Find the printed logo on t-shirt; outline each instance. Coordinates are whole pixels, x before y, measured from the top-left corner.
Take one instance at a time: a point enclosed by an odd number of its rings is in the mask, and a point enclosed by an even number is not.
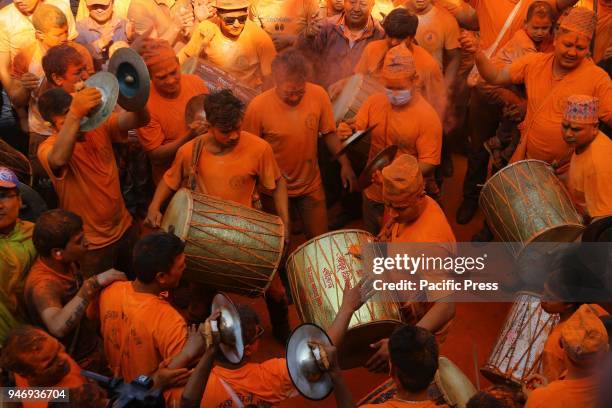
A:
[[[433,45],[437,43],[438,37],[437,33],[433,30],[429,30],[424,33],[423,37],[424,43]]]
[[[306,118],[305,121],[306,128],[310,130],[317,130],[318,128],[318,124],[317,115],[313,113],[309,113]]]
[[[246,175],[235,175],[230,178],[229,183],[231,188],[238,190],[242,188],[249,182],[250,178],[250,176]]]
[[[246,69],[249,67],[248,59],[247,56],[243,55],[238,55],[240,56],[236,57],[235,62],[236,67],[241,70]]]

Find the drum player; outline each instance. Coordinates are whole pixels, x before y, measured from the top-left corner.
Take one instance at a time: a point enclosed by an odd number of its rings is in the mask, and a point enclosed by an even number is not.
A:
[[[244,104],[227,89],[210,95],[205,100],[204,109],[209,127],[208,132],[187,143],[180,147],[172,165],[159,183],[148,211],[147,223],[154,227],[160,227],[162,216],[160,210],[163,204],[182,186],[226,200],[233,201],[251,208],[256,186],[261,186],[271,193],[271,199],[284,225],[286,243],[290,236],[288,209],[287,189],[276,162],[273,151],[269,143],[240,128],[242,123]],[[266,299],[276,335],[282,341],[289,333],[287,296],[277,273],[272,283]],[[203,296],[192,296],[192,319],[199,320],[207,316],[206,311],[208,304],[195,306],[193,301]]]
[[[436,202],[425,194],[422,174],[417,158],[408,154],[401,154],[391,164],[383,169],[380,175],[382,179],[382,194],[390,219],[379,235],[379,241],[394,243],[429,243],[436,244],[441,256],[447,256],[455,251],[455,237],[443,211]],[[404,302],[402,309],[405,321],[426,329],[439,336],[441,342],[444,338],[445,333],[455,313],[455,304],[447,299],[449,292],[436,291],[435,293],[426,293],[428,303],[422,302]],[[366,363],[366,367],[372,371],[384,371],[389,357],[389,339],[384,339],[370,346],[377,351],[374,356]],[[431,271],[431,278],[438,279],[437,271]],[[430,249],[434,249],[433,244]]]
[[[369,157],[370,161],[382,150],[390,145],[398,145],[398,154],[408,153],[415,156],[424,178],[432,175],[441,158],[442,134],[442,126],[437,113],[417,90],[417,74],[412,54],[405,45],[401,44],[386,52],[382,74],[382,79],[386,87],[385,94],[379,92],[369,97],[360,108],[352,125],[341,123],[338,128],[338,133],[341,138],[346,138],[356,130],[365,129],[373,125],[378,125],[373,129]],[[364,228],[371,233],[376,234],[380,231],[384,207],[381,183],[375,182],[363,192],[363,206]]]

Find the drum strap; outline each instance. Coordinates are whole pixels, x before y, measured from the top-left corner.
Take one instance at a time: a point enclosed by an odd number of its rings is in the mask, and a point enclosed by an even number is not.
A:
[[[219,381],[226,391],[232,400],[234,404],[237,408],[243,408],[244,406],[242,402],[235,391],[234,390],[228,383],[221,378],[219,376]]]
[[[197,173],[199,161],[204,145],[202,136],[201,136],[194,140],[194,146],[192,156],[191,166],[188,177],[187,188],[193,191],[197,191]],[[199,191],[205,194],[207,191]]]

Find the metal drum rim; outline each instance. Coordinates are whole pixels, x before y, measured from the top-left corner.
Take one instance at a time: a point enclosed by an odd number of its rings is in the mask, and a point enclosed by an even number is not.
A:
[[[343,232],[351,232],[362,233],[375,238],[372,234],[367,231],[358,229],[342,229],[328,232],[317,236],[317,237],[312,238],[299,246],[287,257],[286,267],[293,258],[295,254],[307,246],[316,241],[329,236],[333,235],[337,235]]]

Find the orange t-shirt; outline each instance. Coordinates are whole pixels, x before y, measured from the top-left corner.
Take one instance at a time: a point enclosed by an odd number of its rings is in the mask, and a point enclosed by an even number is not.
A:
[[[444,118],[446,104],[447,92],[442,70],[436,59],[425,49],[415,44],[411,44],[411,50],[413,57],[415,66],[418,76],[418,87],[421,93],[424,97],[438,113],[439,118]],[[387,51],[389,50],[387,40],[383,39],[370,42],[366,47],[357,65],[355,66],[354,73],[360,73],[366,75],[370,75],[382,83],[382,68]]]
[[[132,218],[125,206],[121,192],[118,171],[112,146],[113,141],[122,142],[128,135],[121,132],[118,127],[117,114],[113,113],[107,121],[96,129],[83,134],[84,140],[79,141],[75,144],[72,156],[60,177],[53,174],[48,162],[48,157],[57,138],[55,134],[46,139],[39,147],[37,156],[45,170],[49,174],[59,198],[59,207],[76,213],[83,219],[84,231],[88,241],[90,249],[98,249],[111,244],[120,239],[127,229],[131,226]]]
[[[460,29],[456,19],[448,11],[441,7],[433,6],[430,11],[424,14],[417,14],[419,22],[415,39],[419,45],[429,52],[437,61],[441,67],[443,67],[444,57],[444,51],[457,49],[460,47],[459,42]]]
[[[252,207],[252,197],[256,184],[268,190],[273,190],[276,186],[276,182],[280,177],[280,172],[271,147],[266,141],[242,130],[238,145],[227,154],[221,156],[209,153],[202,142],[201,151],[199,159],[196,180],[198,191],[226,200],[234,201],[246,206]],[[174,162],[171,167],[164,175],[164,181],[172,190],[177,190],[187,182],[192,166],[193,151],[197,138],[182,146],[178,151]]]
[[[74,360],[65,353],[64,357],[67,358],[70,368],[70,370],[66,376],[58,383],[50,387],[65,388],[76,388],[86,383],[87,381],[81,374],[81,369]],[[48,402],[39,401],[41,402],[22,402],[22,408],[45,408],[48,406]],[[22,388],[31,387],[27,379],[15,373],[15,380],[16,386]]]
[[[578,67],[563,77],[554,77],[553,72],[554,53],[537,53],[527,55],[513,62],[509,67],[509,71],[512,82],[516,84],[524,83],[527,91],[527,114],[523,124],[522,137],[526,139],[526,158],[542,160],[551,163],[556,160],[561,161],[570,159],[571,149],[563,140],[561,132],[561,126],[567,98],[572,95],[591,95],[599,98],[600,104],[599,117],[605,121],[612,120],[612,84],[606,72],[599,68],[590,59],[584,59]],[[515,157],[519,160],[524,158]]]
[[[229,369],[218,366],[214,367],[209,377],[200,406],[202,408],[219,408],[237,406],[232,398],[237,398],[244,405],[252,404],[259,406],[277,405],[282,401],[292,397],[297,394],[290,379],[285,359],[276,358],[260,363],[249,363],[237,369]]]
[[[504,26],[507,20],[518,1],[516,0],[478,0],[474,6],[477,13],[480,31],[481,47],[486,50],[493,44]],[[497,48],[502,47],[513,35],[517,31],[523,27],[529,6],[536,0],[523,0],[519,10],[509,27],[505,33]],[[544,0],[551,4],[556,11],[556,0]]]
[[[140,375],[150,375],[157,370],[160,363],[165,360],[173,357],[182,350],[187,338],[187,328],[185,320],[166,300],[151,294],[135,292],[131,280],[122,282],[115,282],[103,290],[100,295],[100,310],[101,330],[104,342],[104,348],[109,366],[115,375],[120,375],[126,382],[130,382]]]
[[[336,131],[332,106],[327,93],[321,86],[306,82],[305,93],[298,106],[289,106],[280,99],[273,88],[255,97],[248,106],[243,123],[243,130],[250,132],[265,139],[272,147],[278,164],[287,183],[289,197],[305,195],[318,189],[321,185],[321,179],[318,165],[317,144],[319,133],[326,134]]]
[[[591,144],[580,154],[573,154],[570,164],[568,186],[573,200],[579,210],[591,217],[596,217],[612,215],[612,141],[600,131]]]
[[[547,386],[534,390],[532,394],[528,397],[525,408],[583,408],[596,407],[600,383],[596,377],[588,377],[586,378],[571,380],[559,380],[551,382]]]
[[[442,141],[442,126],[437,114],[428,102],[419,93],[415,94],[411,103],[402,107],[393,107],[384,93],[378,93],[368,97],[356,115],[355,124],[356,129],[365,129],[370,126],[377,125],[372,132],[368,161],[372,160],[381,150],[390,145],[398,145],[398,155],[406,153],[415,156],[419,162],[435,165],[440,165]],[[374,183],[364,191],[368,199],[381,203],[383,202],[382,187],[379,183]]]
[[[224,70],[249,87],[258,88],[263,84],[263,79],[271,74],[271,64],[276,55],[276,51],[273,42],[266,32],[255,22],[247,21],[243,31],[237,39],[230,39],[221,32],[218,23],[207,20],[200,23],[188,43],[180,52],[189,57],[195,56],[199,51],[201,57]],[[207,46],[202,46],[204,39],[208,39],[211,35],[213,36]]]
[[[378,404],[371,404],[361,405],[360,408],[434,408],[439,407],[435,402],[431,401],[405,401],[399,400],[395,398]]]
[[[195,96],[204,93],[208,93],[208,89],[202,79],[194,75],[181,74],[181,89],[179,94],[176,98],[170,99],[166,98],[159,94],[155,87],[151,85],[150,95],[147,103],[147,107],[150,113],[151,119],[147,125],[137,130],[139,140],[145,151],[150,152],[165,144],[169,143],[184,136],[189,130],[184,120],[186,107],[190,99]],[[170,167],[172,160],[170,160],[166,163],[162,164],[152,164],[152,171],[155,184],[157,184],[166,170]]]
[[[599,62],[603,57],[606,49],[612,46],[612,3],[605,4],[606,2],[599,0],[597,12],[597,24],[593,56],[594,62]]]
[[[256,0],[251,3],[249,12],[250,18],[270,35],[280,34],[281,35],[296,35],[301,33],[307,26],[307,24],[311,19],[320,20],[318,0]]]
[[[560,344],[561,332],[564,322],[562,322],[555,326],[546,340],[542,354],[542,366],[541,370],[543,375],[551,382],[559,379],[566,370],[567,368],[565,362],[565,353]],[[590,304],[596,314],[601,317],[608,315],[607,311],[597,304]]]

